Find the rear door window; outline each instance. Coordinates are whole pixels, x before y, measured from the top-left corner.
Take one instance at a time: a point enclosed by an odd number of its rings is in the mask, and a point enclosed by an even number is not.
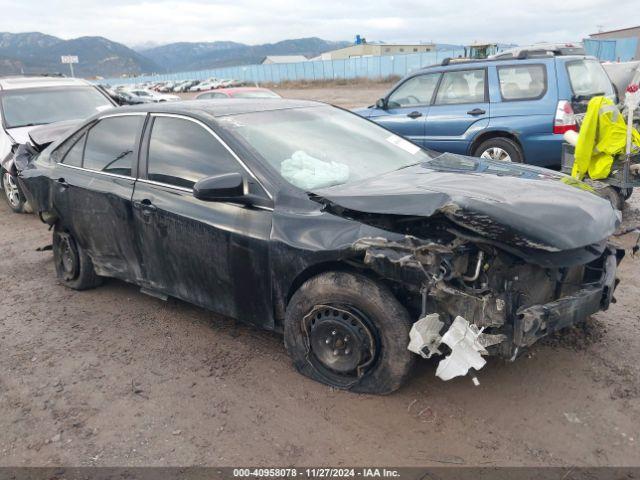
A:
[[[484,69],[478,69],[476,70],[454,71],[445,72],[439,87],[435,103],[438,105],[446,105],[485,102],[486,94],[486,74]]]
[[[182,187],[190,188],[200,179],[220,174],[241,171],[240,165],[230,153],[212,134],[199,124],[186,119],[158,116],[154,120],[149,143],[147,176],[149,180]]]
[[[88,169],[126,176],[131,176],[138,138],[145,118],[143,115],[128,115],[106,118],[97,123],[88,133],[85,149],[83,167]]]
[[[408,80],[398,87],[388,98],[388,104],[389,108],[406,107],[416,105],[429,105],[431,101],[440,76],[439,72],[430,74],[420,75]]]
[[[541,98],[545,94],[547,87],[546,69],[544,65],[516,65],[508,66],[498,67],[498,73],[500,90],[502,99],[507,101],[514,100],[532,100]]]
[[[609,78],[600,63],[594,59],[581,59],[567,62],[566,66],[573,93],[577,96],[593,96],[597,94],[601,95],[610,96],[614,95],[613,87]]]

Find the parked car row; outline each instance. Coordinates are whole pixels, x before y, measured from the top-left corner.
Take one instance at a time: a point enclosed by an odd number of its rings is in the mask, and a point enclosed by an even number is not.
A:
[[[161,93],[174,93],[197,92],[221,88],[245,86],[245,82],[231,79],[219,79],[213,77],[203,80],[192,79],[177,81],[149,82],[144,82],[133,85],[118,85],[113,88],[117,91],[137,89],[140,90],[148,90]]]
[[[609,306],[617,283],[615,270],[624,253],[608,240],[620,224],[617,211],[583,184],[552,170],[460,154],[429,152],[424,146],[454,147],[467,141],[464,134],[447,132],[461,127],[450,109],[462,108],[470,118],[483,117],[474,130],[489,130],[504,103],[522,115],[510,132],[524,143],[522,160],[534,164],[548,161],[545,146],[535,147],[535,131],[522,104],[535,108],[548,129],[572,126],[546,107],[580,103],[561,89],[571,85],[574,97],[594,93],[591,80],[573,78],[574,69],[599,79],[589,58],[540,58],[496,63],[469,63],[423,70],[402,81],[372,111],[374,121],[323,103],[280,99],[261,89],[222,89],[202,95],[225,94],[234,101],[145,102],[120,108],[100,89],[81,81],[0,81],[5,191],[16,212],[28,205],[53,229],[52,244],[56,276],[66,287],[80,290],[99,286],[105,276],[122,279],[159,298],[175,297],[222,314],[282,333],[288,353],[299,372],[331,386],[359,392],[389,393],[405,383],[417,358],[442,357],[435,374],[444,381],[484,367],[486,354],[513,360],[541,338]],[[426,122],[406,139],[392,132],[400,124],[425,117]],[[439,118],[443,141],[434,145],[425,133],[429,118]],[[538,131],[540,144],[556,132]],[[396,114],[397,124],[382,120]],[[526,130],[527,142],[518,138]]]

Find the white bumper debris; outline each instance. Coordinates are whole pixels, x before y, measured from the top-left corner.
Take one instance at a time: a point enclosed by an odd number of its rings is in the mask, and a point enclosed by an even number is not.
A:
[[[439,355],[443,353],[438,348],[442,340],[442,338],[439,333],[444,324],[440,319],[438,313],[434,313],[425,316],[414,323],[409,333],[410,339],[407,349],[427,359],[434,355]],[[429,353],[424,353],[425,347]]]
[[[480,354],[488,354],[478,339],[483,332],[475,325],[471,324],[461,316],[456,317],[451,326],[442,337],[442,342],[448,345],[451,349],[451,354],[439,362],[436,372],[436,376],[446,381],[458,376],[465,376],[471,367],[477,370],[481,369],[486,363]]]

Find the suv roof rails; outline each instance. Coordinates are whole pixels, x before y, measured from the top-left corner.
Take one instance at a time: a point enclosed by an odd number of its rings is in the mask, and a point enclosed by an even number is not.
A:
[[[451,65],[501,61],[510,60],[525,60],[533,58],[540,58],[571,55],[586,55],[586,53],[578,51],[578,49],[573,50],[553,49],[540,48],[531,50],[523,49],[512,52],[508,52],[500,53],[485,59],[468,59],[445,57],[440,64],[428,65],[420,68],[420,70],[442,66],[447,66]]]

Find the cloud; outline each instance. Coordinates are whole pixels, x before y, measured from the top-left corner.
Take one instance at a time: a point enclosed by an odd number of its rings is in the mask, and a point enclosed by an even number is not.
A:
[[[578,41],[601,26],[606,29],[625,28],[625,19],[637,10],[636,0],[566,0],[562,2],[555,0],[524,1],[502,0],[485,1],[451,0],[446,2],[429,0],[370,0],[366,2],[346,2],[342,0],[324,0],[320,2],[304,2],[289,0],[182,1],[166,0],[136,2],[131,0],[22,0],[0,0],[0,31],[39,31],[66,38],[89,35],[103,36],[129,45],[150,42],[200,41],[229,40],[253,44],[278,41],[283,39],[315,36],[332,40],[352,39],[358,33],[371,40],[398,41],[433,41],[437,43],[468,43],[481,40],[524,44],[539,41]]]

